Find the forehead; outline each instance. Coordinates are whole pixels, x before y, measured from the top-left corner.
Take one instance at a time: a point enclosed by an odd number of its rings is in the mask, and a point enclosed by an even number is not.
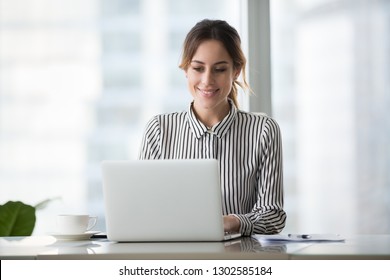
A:
[[[225,47],[220,41],[216,40],[206,40],[199,45],[192,59],[192,61],[196,61],[211,64],[219,62],[224,61],[231,63],[232,59],[227,51]]]

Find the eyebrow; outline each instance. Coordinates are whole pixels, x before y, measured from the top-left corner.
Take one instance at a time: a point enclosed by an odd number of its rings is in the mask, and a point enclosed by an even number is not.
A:
[[[226,61],[220,61],[216,63],[213,65],[226,64],[230,64]],[[195,63],[202,64],[204,65],[205,63],[201,61],[197,60],[192,60],[191,63]]]

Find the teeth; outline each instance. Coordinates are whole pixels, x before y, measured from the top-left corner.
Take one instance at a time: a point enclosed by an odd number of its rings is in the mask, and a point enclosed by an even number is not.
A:
[[[212,94],[216,92],[216,90],[201,90],[202,93],[207,94]]]

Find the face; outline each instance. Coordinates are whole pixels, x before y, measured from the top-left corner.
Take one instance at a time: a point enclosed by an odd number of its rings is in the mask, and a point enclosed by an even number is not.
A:
[[[240,70],[235,70],[233,66],[233,61],[222,43],[216,40],[209,40],[200,44],[195,54],[194,55],[188,68],[185,72],[187,77],[189,89],[194,99],[194,108],[198,113],[211,111],[215,113],[226,111],[229,107],[227,99],[232,88],[232,84],[239,74]]]

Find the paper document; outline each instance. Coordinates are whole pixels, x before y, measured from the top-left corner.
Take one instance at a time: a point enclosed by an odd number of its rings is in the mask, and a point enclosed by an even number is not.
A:
[[[336,242],[345,241],[344,237],[338,234],[290,234],[280,235],[282,234],[274,235],[261,235],[257,234],[252,237],[259,241],[268,242],[278,241],[291,242]]]

